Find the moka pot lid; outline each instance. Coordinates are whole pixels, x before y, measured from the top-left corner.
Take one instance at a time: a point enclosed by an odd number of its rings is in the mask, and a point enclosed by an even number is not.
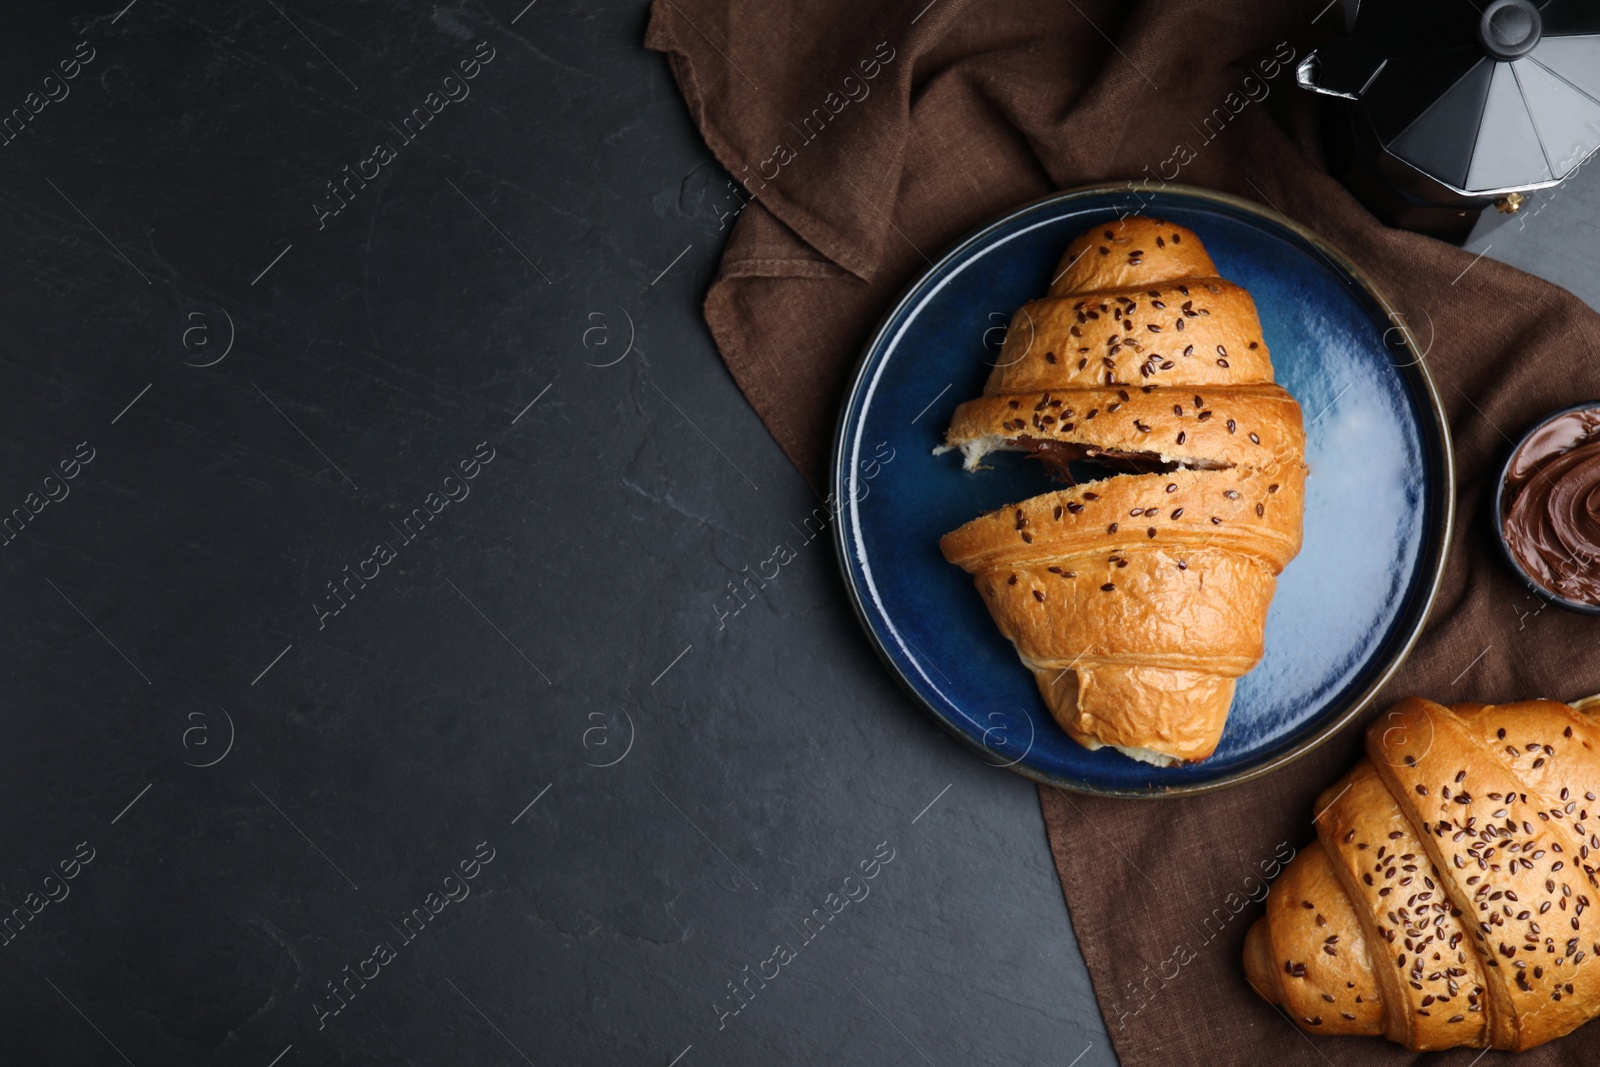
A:
[[[1492,198],[1555,184],[1575,171],[1600,145],[1600,3],[1590,0],[1494,0],[1481,6],[1459,0],[1362,0],[1351,35],[1310,55],[1299,65],[1298,80],[1307,89],[1357,102],[1382,150],[1460,196]]]

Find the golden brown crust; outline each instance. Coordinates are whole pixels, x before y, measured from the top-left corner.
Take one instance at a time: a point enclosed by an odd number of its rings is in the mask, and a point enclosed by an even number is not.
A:
[[[975,571],[976,583],[996,623],[1031,669],[1054,718],[1075,740],[1089,748],[1111,745],[1190,762],[1209,757],[1218,743],[1237,678],[1252,668],[1262,655],[1261,630],[1254,621],[1266,611],[1275,587],[1276,569],[1263,556],[1283,553],[1284,546],[1248,533],[1218,532],[1216,545],[1199,540],[1149,549],[1148,527],[1125,535],[1099,536],[1103,544],[1024,564],[1002,559]]]
[[[1247,936],[1246,967],[1251,983],[1265,999],[1282,1005],[1289,1017],[1312,1032],[1377,1035],[1384,1033],[1382,997],[1368,962],[1368,938],[1321,842],[1313,841],[1283,870],[1267,899],[1266,916],[1255,923]]]
[[[1111,383],[1216,385],[1272,383],[1272,368],[1253,300],[1247,291],[1221,278],[1186,278],[1178,282],[1043,299],[1026,304],[1014,314],[983,393],[992,396],[1051,388],[1086,387]]]
[[[1594,720],[1574,706],[1554,701],[1543,700],[1504,705],[1454,705],[1450,708],[1467,731],[1511,768],[1527,784],[1541,794],[1573,806],[1574,812],[1595,807],[1595,797],[1586,795],[1600,789],[1600,737],[1596,736]],[[1600,836],[1587,845],[1590,851],[1600,852]],[[1546,736],[1558,726],[1559,740]],[[1535,704],[1539,708],[1537,716],[1527,714]]]
[[[1600,1011],[1600,929],[1590,901],[1600,900],[1592,854],[1600,852],[1595,795],[1600,788],[1600,724],[1570,706],[1550,701],[1448,707],[1409,697],[1375,720],[1368,733],[1368,758],[1318,799],[1318,834],[1338,883],[1362,930],[1367,952],[1361,963],[1379,991],[1385,1035],[1417,1051],[1462,1046],[1523,1050],[1566,1034]],[[1245,962],[1257,991],[1278,1003],[1297,993],[1290,979],[1269,978],[1263,938],[1273,953],[1272,968],[1311,950],[1309,934],[1269,906],[1264,935],[1252,935]],[[1332,1034],[1373,1032],[1360,1021],[1340,1017],[1315,1026],[1296,1016],[1308,1031]],[[1286,868],[1283,879],[1305,878],[1306,849]]]
[[[1269,600],[1275,579],[1269,567],[1254,555],[1195,544],[1176,553],[1163,549],[1145,551],[1099,550],[1054,563],[1001,563],[977,572],[977,585],[998,625],[1030,667],[1076,660],[1110,660],[1130,666],[1173,668],[1235,676],[1244,674],[1261,655],[1261,634],[1241,624]],[[1059,618],[1084,619],[1086,624],[1059,627]]]
[[[1482,970],[1461,926],[1459,915],[1435,874],[1417,835],[1370,761],[1364,761],[1318,800],[1317,829],[1333,868],[1362,921],[1368,944],[1376,949],[1376,973],[1385,1006],[1386,1036],[1417,1051],[1479,1044],[1485,1021]]]
[[[1391,710],[1388,727],[1368,733],[1369,757],[1393,794],[1406,797],[1406,811],[1436,869],[1449,873],[1443,880],[1485,963],[1492,1044],[1517,1051],[1564,1034],[1588,1019],[1600,1002],[1600,966],[1580,966],[1600,954],[1600,914],[1582,902],[1600,895],[1587,863],[1587,837],[1575,829],[1583,802],[1548,794],[1518,773],[1518,761],[1534,773],[1565,757],[1575,761],[1594,728],[1569,708],[1549,702],[1529,702],[1512,711],[1537,738],[1515,756],[1485,745],[1458,715],[1440,705],[1410,697]]]
[[[1261,467],[1299,465],[1306,449],[1299,405],[1280,386],[1266,384],[1214,390],[1196,386],[1161,388],[1117,386],[1035,392],[970,400],[956,408],[946,440],[957,447],[985,437],[1069,442],[1103,449],[1153,453],[1165,459],[1181,462]]]
[[[1234,691],[1236,676],[1209,664],[1205,670],[1175,669],[1169,666],[1142,666],[1121,660],[1084,659],[1055,660],[1034,671],[1036,683],[1057,723],[1078,743],[1092,750],[1108,745],[1148,759],[1156,753],[1174,762],[1192,763],[1209,757],[1215,750]],[[1254,659],[1236,665],[1242,675]]]
[[[1069,244],[1055,270],[1050,295],[1054,296],[1147,284],[1152,278],[1213,277],[1217,270],[1198,237],[1191,230],[1149,216],[1131,216],[1083,232]]]
[[[1299,551],[1304,503],[1305,438],[1300,409],[1277,385],[1250,294],[1221,278],[1195,234],[1159,220],[1135,217],[1087,231],[1069,246],[1048,296],[1019,310],[982,396],[958,407],[945,439],[973,470],[986,452],[1002,449],[1044,450],[1063,463],[1080,454],[1166,472],[1127,474],[1037,497],[975,519],[941,539],[944,556],[972,573],[1000,630],[1014,642],[1058,723],[1086,748],[1110,744],[1149,762],[1195,761],[1211,754],[1220,739],[1237,678],[1260,661],[1266,614],[1280,569]]]
[[[946,534],[939,543],[946,559],[973,573],[1010,563],[1058,564],[1072,571],[1077,558],[1114,553],[1135,554],[1158,549],[1192,568],[1186,554],[1202,546],[1257,557],[1275,574],[1299,551],[1305,477],[1302,466],[1279,469],[1227,468],[1219,470],[1177,470],[1163,474],[1127,475],[1058,490],[983,515]]]

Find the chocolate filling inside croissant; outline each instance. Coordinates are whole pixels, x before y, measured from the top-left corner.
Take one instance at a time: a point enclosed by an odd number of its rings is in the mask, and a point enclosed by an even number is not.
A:
[[[1126,473],[1137,474],[1168,473],[1180,469],[1222,469],[1232,465],[1202,460],[1179,461],[1165,459],[1158,453],[1097,448],[1074,442],[1042,440],[1024,435],[1013,439],[1013,448],[1026,451],[1030,459],[1036,460],[1058,480],[1071,484],[1098,481]]]

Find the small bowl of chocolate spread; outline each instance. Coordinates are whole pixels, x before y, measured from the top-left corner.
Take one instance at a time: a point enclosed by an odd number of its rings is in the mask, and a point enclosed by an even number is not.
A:
[[[1536,593],[1555,604],[1580,612],[1600,614],[1600,400],[1578,405],[1553,413],[1531,429],[1513,449],[1501,475],[1493,506],[1497,535],[1510,563]]]

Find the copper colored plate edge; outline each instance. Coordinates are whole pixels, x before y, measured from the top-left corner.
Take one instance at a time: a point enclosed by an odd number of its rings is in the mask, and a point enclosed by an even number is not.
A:
[[[1157,800],[1213,793],[1265,777],[1308,754],[1360,716],[1410,655],[1430,619],[1447,564],[1456,515],[1454,447],[1449,425],[1434,379],[1406,321],[1366,274],[1323,237],[1281,213],[1232,194],[1179,183],[1166,183],[1155,196],[1171,195],[1229,207],[1288,230],[1308,243],[1353,280],[1399,330],[1422,384],[1426,408],[1439,435],[1442,518],[1433,537],[1422,542],[1423,554],[1437,557],[1413,624],[1375,677],[1351,701],[1347,708],[1297,745],[1267,761],[1211,781],[1136,789],[1105,788],[1051,774],[1017,761],[1005,765],[988,764],[1069,793],[1140,800]],[[829,487],[843,512],[845,498],[839,475],[841,457],[852,427],[848,419],[851,404],[858,395],[873,352],[884,340],[889,326],[918,288],[993,232],[1036,208],[1099,196],[1133,194],[1131,182],[1094,184],[1060,191],[1021,205],[963,238],[902,290],[873,328],[843,396],[830,455]],[[842,521],[835,521],[833,540],[838,564],[851,606],[873,649],[900,687],[950,735],[975,752],[993,756],[1000,755],[961,731],[913,687],[886,650],[873,627],[850,567],[850,552]]]

